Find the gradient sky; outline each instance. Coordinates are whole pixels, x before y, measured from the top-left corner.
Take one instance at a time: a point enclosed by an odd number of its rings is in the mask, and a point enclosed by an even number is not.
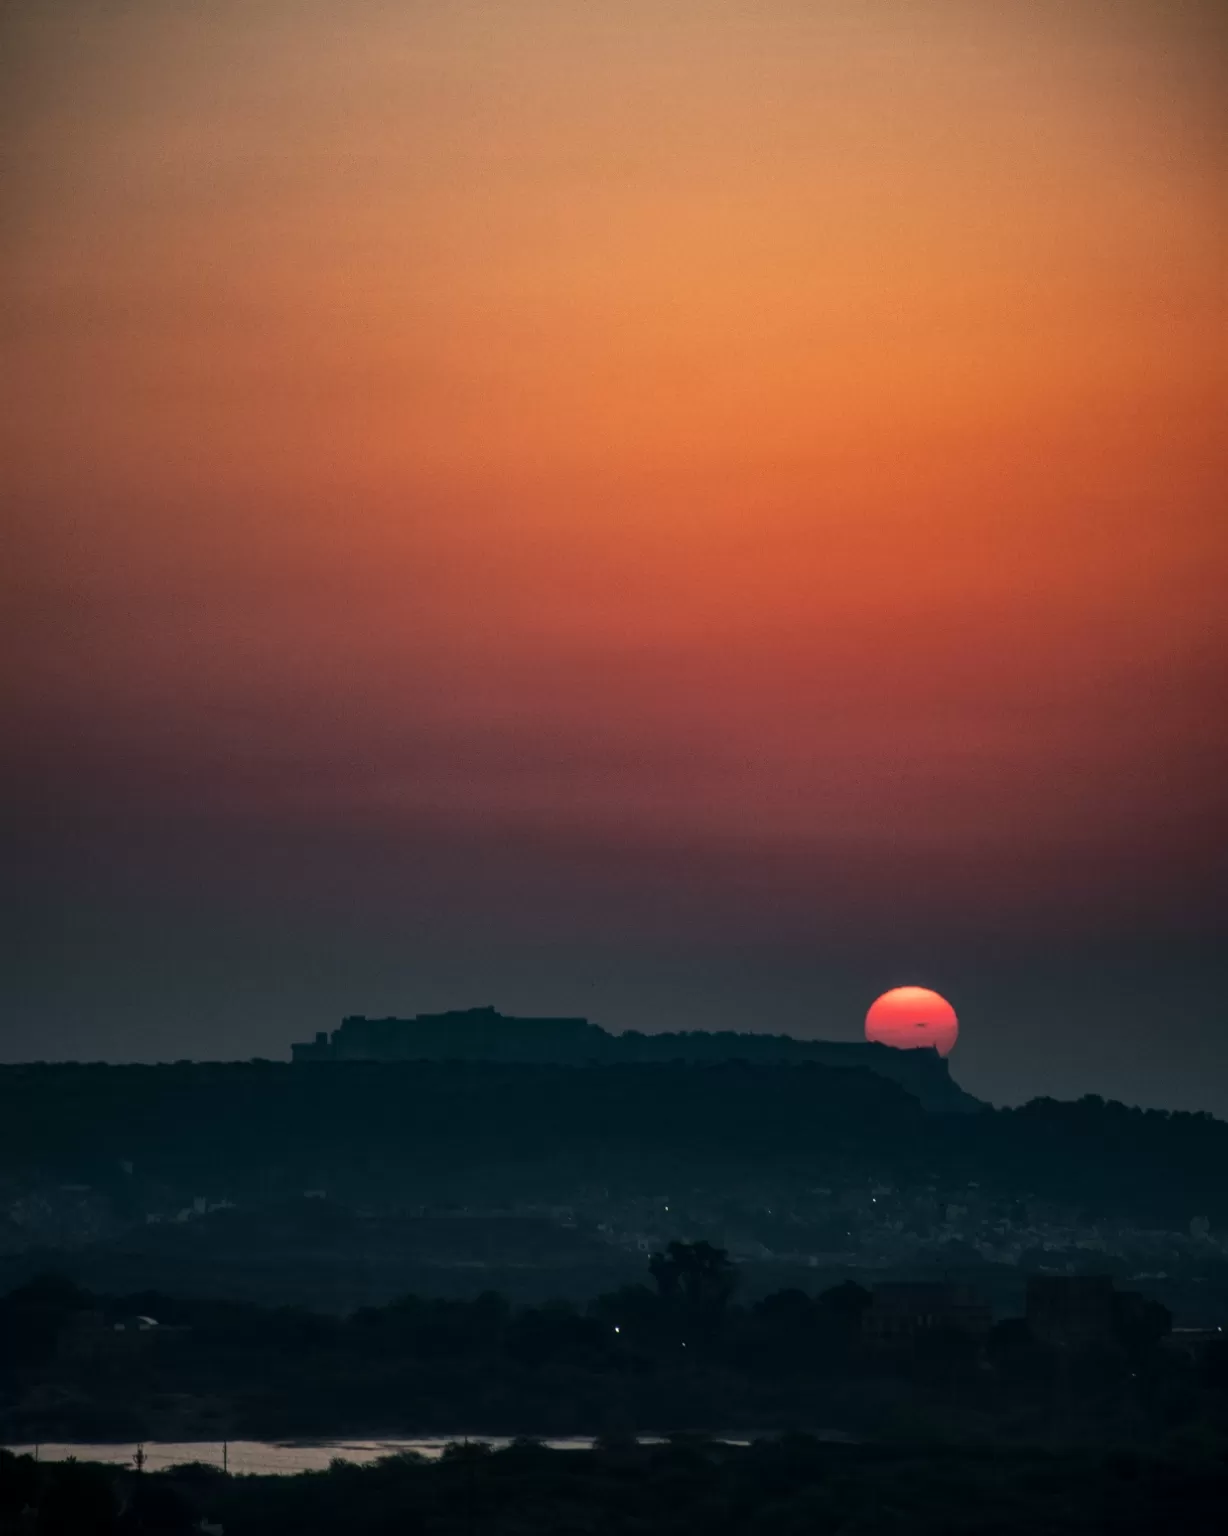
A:
[[[585,1012],[609,1027],[772,1027],[854,1039],[872,997],[905,981],[937,987],[961,1014],[955,1076],[996,1101],[1089,1091],[1228,1114],[1228,602],[1228,10],[1216,0],[608,0],[183,0],[10,0],[0,14],[2,420],[5,514],[6,805],[14,826],[0,1057],[270,1055],[339,1015],[494,1002],[509,1010]]]

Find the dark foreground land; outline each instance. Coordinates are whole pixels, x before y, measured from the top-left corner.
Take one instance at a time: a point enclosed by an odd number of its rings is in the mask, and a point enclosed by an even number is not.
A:
[[[225,1477],[210,1469],[187,1467],[160,1474],[127,1472],[86,1464],[38,1465],[0,1451],[0,1532],[65,1536],[186,1536],[204,1521],[232,1536],[545,1536],[615,1536],[808,1536],[812,1533],[1009,1533],[1179,1532],[1186,1536],[1222,1531],[1228,1508],[1228,1464],[1208,1458],[933,1446],[832,1446],[799,1435],[737,1447],[686,1437],[656,1447],[610,1442],[592,1451],[553,1451],[527,1440],[495,1453],[479,1445],[455,1445],[437,1463],[402,1456],[365,1468],[336,1464],[328,1471],[287,1478]]]

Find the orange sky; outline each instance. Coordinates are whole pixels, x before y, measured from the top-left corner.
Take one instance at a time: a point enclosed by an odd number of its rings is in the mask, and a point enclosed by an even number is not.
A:
[[[798,0],[467,3],[20,0],[4,12],[3,444],[16,545],[9,605],[18,777],[74,800],[73,770],[166,811],[399,825],[423,818],[768,851],[830,869],[832,906],[874,914],[897,877],[926,881],[941,910],[1037,924],[1188,923],[1215,874],[1224,762],[1228,160],[1228,26],[1215,0],[1019,1]]]

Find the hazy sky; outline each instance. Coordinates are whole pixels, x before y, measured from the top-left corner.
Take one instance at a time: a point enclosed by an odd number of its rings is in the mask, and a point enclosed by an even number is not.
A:
[[[0,9],[2,409],[5,515],[6,806],[14,822],[0,1057],[270,1055],[341,1014],[495,1002],[510,1010],[584,1011],[610,1027],[772,1027],[851,1037],[877,991],[915,980],[949,994],[964,1024],[952,1068],[969,1089],[999,1099],[1091,1090],[1228,1114],[1228,674],[1228,9],[1216,0],[514,0],[7,0]]]

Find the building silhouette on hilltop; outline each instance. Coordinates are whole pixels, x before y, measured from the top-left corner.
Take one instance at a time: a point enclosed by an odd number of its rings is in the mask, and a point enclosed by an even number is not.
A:
[[[813,1040],[761,1033],[701,1032],[646,1034],[634,1030],[615,1035],[581,1017],[513,1017],[490,1006],[417,1015],[413,1018],[347,1016],[334,1032],[318,1031],[314,1040],[291,1045],[294,1063],[457,1061],[558,1064],[579,1066],[675,1062],[710,1063],[740,1061],[755,1065],[806,1064],[839,1068],[862,1068],[894,1081],[932,1111],[971,1111],[982,1106],[951,1079],[947,1061],[931,1048],[903,1050],[875,1043]]]
[[[313,1042],[291,1044],[292,1061],[357,1061],[463,1060],[583,1064],[608,1059],[607,1042],[617,1038],[581,1017],[510,1017],[487,1006],[432,1014],[420,1014],[413,1018],[347,1016],[333,1033],[318,1032]]]

